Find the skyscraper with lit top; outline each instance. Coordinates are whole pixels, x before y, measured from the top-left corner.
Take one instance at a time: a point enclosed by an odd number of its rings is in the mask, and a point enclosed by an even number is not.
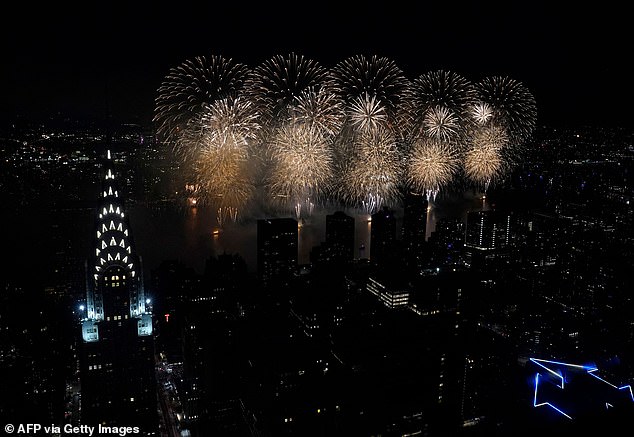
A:
[[[82,341],[80,353],[81,409],[81,423],[93,426],[99,424],[111,426],[138,426],[142,435],[156,434],[158,423],[154,366],[154,349],[152,313],[147,312],[141,261],[135,250],[129,224],[111,156],[108,150],[97,212],[93,251],[87,263],[87,281],[86,312],[81,324]]]

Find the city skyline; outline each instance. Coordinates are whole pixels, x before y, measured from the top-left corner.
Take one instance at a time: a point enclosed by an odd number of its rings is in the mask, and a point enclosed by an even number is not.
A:
[[[216,234],[211,210],[193,205],[170,189],[181,171],[151,131],[119,125],[108,137],[101,128],[80,128],[71,123],[61,129],[35,125],[13,129],[3,141],[3,202],[11,207],[7,213],[11,259],[3,279],[1,315],[3,368],[12,382],[0,405],[4,422],[47,420],[55,423],[86,424],[80,400],[83,376],[73,371],[83,341],[79,325],[86,294],[85,259],[94,253],[94,221],[100,197],[107,202],[111,191],[100,187],[98,176],[108,172],[102,158],[111,144],[130,220],[139,254],[150,268],[144,284],[154,317],[160,436],[177,436],[181,431],[203,436],[210,427],[235,436],[334,435],[425,432],[429,435],[488,436],[495,428],[505,433],[569,430],[591,425],[605,430],[626,418],[634,405],[623,390],[633,381],[628,280],[632,257],[631,133],[618,129],[538,129],[524,159],[486,197],[499,215],[476,213],[485,206],[479,196],[454,199],[463,208],[435,219],[433,231],[427,218],[452,203],[451,196],[441,196],[427,209],[421,195],[407,200],[403,207],[368,219],[366,212],[350,210],[356,226],[343,226],[337,236],[327,231],[302,241],[306,231],[314,232],[326,210],[315,208],[314,220],[303,225],[289,217],[264,233],[231,221]],[[221,251],[222,243],[241,235],[245,243],[255,246],[263,268],[250,269],[239,245]],[[576,380],[560,397],[558,369]],[[357,246],[357,230],[364,231],[370,243],[362,252]],[[39,318],[20,320],[24,307],[38,309]],[[574,362],[593,372],[585,379],[576,377]],[[567,394],[592,393],[585,402],[575,404]],[[552,371],[534,364],[547,361],[565,363]],[[355,244],[352,251],[340,251],[342,241]]]
[[[2,31],[7,67],[0,73],[7,90],[0,105],[0,189],[7,256],[0,279],[0,423],[7,434],[22,433],[25,426],[52,426],[35,435],[123,434],[162,437],[311,437],[354,436],[499,437],[620,432],[634,411],[634,300],[629,282],[634,263],[634,132],[629,106],[633,98],[624,12],[608,5],[499,4],[479,1],[463,4],[219,4],[41,5],[21,4]]]

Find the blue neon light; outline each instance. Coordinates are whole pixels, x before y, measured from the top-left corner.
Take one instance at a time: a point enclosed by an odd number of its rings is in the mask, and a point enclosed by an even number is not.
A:
[[[537,392],[539,384],[539,378],[540,374],[538,372],[535,376],[535,382],[534,401],[533,403],[534,407],[538,407],[543,406],[545,405],[550,407],[562,415],[566,417],[571,420],[574,419],[560,409],[556,407],[552,404],[548,402],[537,403]]]
[[[561,380],[561,384],[557,386],[562,389],[564,388],[564,378],[561,372],[556,372],[540,363],[539,361],[545,361],[543,360],[539,360],[531,358],[530,359],[530,360],[539,366],[543,368],[557,377]]]
[[[597,369],[589,371],[588,370],[588,374],[605,383],[616,389],[620,390],[624,390],[625,389],[629,390],[632,401],[634,402],[634,393],[633,393],[631,385],[627,385],[620,387],[618,387],[615,385],[596,375],[593,372]]]
[[[565,379],[561,371],[557,372],[543,364],[542,363],[552,364],[586,370],[588,374],[608,385],[618,390],[623,390],[627,389],[633,402],[634,402],[634,393],[631,385],[627,385],[620,387],[618,387],[593,373],[599,370],[596,366],[579,365],[555,361],[532,358],[529,360],[560,379],[561,383],[558,387],[564,390],[564,383]],[[538,407],[546,405],[550,407],[567,418],[572,420],[573,418],[549,402],[537,403],[537,395],[540,379],[540,374],[539,372],[535,374],[535,383],[533,405],[534,407]],[[612,407],[612,404],[606,403],[606,408]]]

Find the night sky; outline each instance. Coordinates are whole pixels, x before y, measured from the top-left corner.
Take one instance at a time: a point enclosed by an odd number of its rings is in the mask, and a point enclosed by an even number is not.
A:
[[[631,104],[634,95],[631,84],[633,69],[630,65],[632,37],[625,23],[630,15],[622,6],[614,7],[605,2],[579,2],[567,10],[555,2],[537,1],[515,2],[437,2],[442,5],[397,0],[378,2],[259,2],[255,3],[173,2],[167,5],[138,2],[100,2],[100,7],[50,2],[47,6],[25,1],[2,17],[3,89],[0,110],[1,119],[44,117],[58,113],[90,119],[104,119],[107,110],[114,119],[146,123],[151,120],[156,91],[168,70],[189,58],[199,55],[221,54],[254,67],[271,56],[296,52],[328,66],[356,54],[375,54],[393,59],[410,80],[432,69],[454,70],[472,81],[491,75],[506,75],[523,82],[534,95],[538,105],[539,125],[599,125],[632,127]]]

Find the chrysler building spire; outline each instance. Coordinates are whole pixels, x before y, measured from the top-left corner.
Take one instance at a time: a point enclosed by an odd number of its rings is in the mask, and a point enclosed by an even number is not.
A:
[[[104,168],[104,174],[97,212],[95,235],[95,243],[88,281],[87,300],[87,321],[94,322],[122,317],[139,318],[139,335],[151,329],[151,324],[147,328],[144,321],[146,313],[144,292],[140,260],[135,250],[123,199],[114,167],[110,150],[108,150]]]

